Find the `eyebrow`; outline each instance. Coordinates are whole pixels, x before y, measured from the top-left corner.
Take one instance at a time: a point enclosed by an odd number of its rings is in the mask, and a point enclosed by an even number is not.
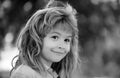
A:
[[[55,34],[53,33],[60,35],[62,35],[58,32],[54,32],[56,31],[52,32],[51,34]],[[72,37],[72,35],[68,35],[67,37]]]

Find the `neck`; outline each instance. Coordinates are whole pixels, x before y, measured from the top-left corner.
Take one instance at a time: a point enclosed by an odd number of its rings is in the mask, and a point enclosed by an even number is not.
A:
[[[41,57],[42,58],[40,58],[43,64],[46,68],[50,68],[52,64],[52,62],[48,61]]]

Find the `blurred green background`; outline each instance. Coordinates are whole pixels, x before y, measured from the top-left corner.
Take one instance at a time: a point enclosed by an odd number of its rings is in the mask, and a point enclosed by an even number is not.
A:
[[[80,47],[81,53],[80,51],[79,55],[81,59],[81,68],[75,71],[74,75],[73,73],[73,78],[120,78],[120,0],[60,0],[62,1],[66,1],[72,5],[77,11],[78,12],[77,16],[79,20],[78,21],[78,27],[80,31],[79,34],[79,41]],[[9,73],[11,69],[12,68],[11,63],[13,57],[18,54],[18,51],[15,45],[16,39],[21,29],[25,24],[30,17],[36,10],[44,8],[45,4],[50,0],[0,0],[0,77],[3,78],[9,78]]]

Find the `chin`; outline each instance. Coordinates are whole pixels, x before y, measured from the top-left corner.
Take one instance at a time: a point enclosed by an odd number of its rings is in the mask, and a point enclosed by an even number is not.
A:
[[[53,63],[54,62],[59,62],[63,59],[54,59]]]

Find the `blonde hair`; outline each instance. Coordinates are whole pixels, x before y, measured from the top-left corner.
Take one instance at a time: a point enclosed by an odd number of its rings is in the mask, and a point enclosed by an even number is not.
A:
[[[44,38],[50,31],[52,29],[57,25],[55,24],[64,23],[62,24],[67,24],[70,26],[68,28],[72,30],[73,37],[72,39],[71,48],[70,52],[58,63],[61,65],[61,73],[65,72],[64,73],[64,77],[67,78],[69,78],[71,72],[77,64],[78,62],[79,57],[78,51],[79,53],[78,44],[78,31],[77,24],[76,11],[67,3],[65,4],[59,1],[55,1],[51,0],[53,1],[49,3],[48,4],[45,8],[34,13],[28,21],[24,28],[22,30],[17,40],[17,45],[20,52],[19,55],[19,59],[21,64],[23,63],[27,64],[40,73],[45,70],[42,63],[39,58],[41,53],[42,45],[43,44],[42,42]],[[57,3],[58,5],[60,2],[60,6],[56,5],[52,5]],[[66,27],[64,25],[65,29]],[[16,66],[17,68],[17,65]]]

